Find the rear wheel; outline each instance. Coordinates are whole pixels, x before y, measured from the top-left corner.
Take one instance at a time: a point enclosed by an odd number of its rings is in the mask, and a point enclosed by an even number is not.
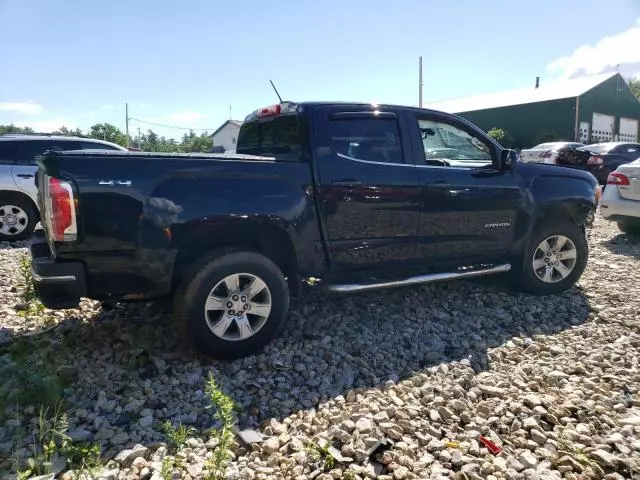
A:
[[[588,257],[588,247],[584,233],[578,226],[569,224],[559,224],[557,225],[544,225],[537,229],[532,236],[519,272],[515,272],[517,282],[522,290],[536,294],[551,294],[560,293],[572,287],[580,277],[585,269]]]
[[[18,196],[10,195],[2,195],[0,198],[0,241],[6,241],[11,242],[24,240],[30,238],[35,228],[37,222],[35,209],[31,202]]]
[[[632,234],[640,234],[640,221],[635,221],[627,220],[625,221],[617,222],[619,228],[621,232]]]
[[[177,318],[184,324],[189,335],[199,350],[207,355],[221,359],[231,359],[243,357],[256,352],[273,339],[286,319],[289,306],[289,290],[283,274],[271,260],[257,253],[244,251],[230,253],[203,259],[200,267],[195,267],[193,276],[187,276],[176,294],[174,310]]]

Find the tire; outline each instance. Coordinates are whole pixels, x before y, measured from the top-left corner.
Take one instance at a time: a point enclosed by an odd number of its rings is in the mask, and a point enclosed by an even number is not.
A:
[[[560,223],[555,225],[541,225],[532,235],[521,265],[520,272],[514,272],[516,276],[515,280],[520,290],[539,295],[557,294],[565,291],[573,286],[581,276],[586,266],[588,258],[588,247],[586,238],[583,230],[577,226],[570,223]],[[544,258],[548,255],[539,256],[544,252],[539,248],[544,240],[549,240],[548,244],[552,253],[549,259],[552,274],[549,278],[549,266]],[[567,239],[561,251],[562,257],[555,257],[554,253],[554,238],[563,237]],[[572,246],[575,253],[575,261],[572,262],[570,251]],[[537,269],[534,268],[534,260],[541,266]],[[557,267],[553,264],[557,263]]]
[[[640,221],[636,222],[630,221],[626,221],[622,222],[617,222],[619,230],[623,232],[623,233],[632,234],[640,234]]]
[[[204,354],[222,360],[229,360],[243,357],[258,352],[274,338],[286,320],[289,307],[290,296],[287,283],[280,269],[269,259],[257,253],[246,251],[219,253],[203,257],[184,279],[174,298],[174,314],[198,349]],[[248,291],[245,284],[257,279],[262,281],[265,288],[253,287],[260,290],[252,296],[241,294]],[[247,324],[256,332],[247,337]],[[214,310],[205,312],[208,299]],[[239,284],[239,288],[229,291],[229,285]],[[270,303],[270,309],[265,308]],[[228,315],[230,311],[234,316]]]
[[[15,195],[5,194],[0,196],[0,241],[7,242],[13,242],[25,240],[31,238],[37,222],[37,215],[35,207],[32,202],[25,198]]]

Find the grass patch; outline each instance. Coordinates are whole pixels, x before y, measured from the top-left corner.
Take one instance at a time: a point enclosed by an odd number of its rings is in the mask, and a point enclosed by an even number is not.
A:
[[[2,420],[5,408],[11,405],[53,407],[62,401],[65,389],[75,381],[75,371],[74,367],[63,368],[60,362],[68,353],[64,345],[56,344],[46,337],[30,337],[17,339],[5,347],[0,348],[0,392],[0,420]]]
[[[235,405],[232,399],[224,393],[211,373],[209,374],[205,390],[211,402],[210,408],[214,409],[213,417],[220,422],[221,426],[211,432],[213,437],[217,439],[217,446],[213,452],[207,463],[207,471],[206,480],[219,480],[224,478],[230,457],[229,450],[232,445],[234,435],[233,430],[235,420],[234,413]]]
[[[161,476],[164,480],[173,480],[174,471],[176,466],[176,458],[169,456],[165,456],[162,461]]]
[[[322,463],[322,466],[325,471],[328,471],[334,468],[335,464],[335,460],[333,456],[329,452],[330,443],[328,442],[324,445],[319,444],[312,441],[309,447],[309,452],[312,457],[316,461]]]
[[[20,292],[21,302],[17,314],[22,317],[29,318],[34,316],[39,317],[43,314],[45,308],[38,298],[34,287],[31,266],[31,260],[29,255],[23,255],[20,259],[18,270],[19,270],[20,278],[18,287]],[[42,318],[45,327],[53,324],[54,320],[48,316]]]
[[[167,438],[169,445],[175,449],[179,449],[183,446],[187,439],[189,437],[196,433],[196,430],[193,428],[184,426],[180,423],[178,427],[174,427],[172,423],[168,420],[163,423],[162,428],[163,432]]]
[[[85,444],[74,444],[67,434],[69,420],[59,404],[53,411],[49,408],[41,407],[39,413],[37,431],[32,441],[31,448],[31,455],[24,461],[14,454],[14,469],[19,479],[26,479],[32,476],[49,474],[70,468],[84,472],[92,473],[97,468],[101,466],[100,449],[99,445]]]

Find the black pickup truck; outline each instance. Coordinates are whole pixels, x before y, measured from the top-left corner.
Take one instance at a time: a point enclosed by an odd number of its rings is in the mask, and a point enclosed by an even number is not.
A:
[[[572,287],[583,272],[588,257],[586,234],[600,195],[596,179],[588,172],[548,165],[520,163],[512,150],[505,150],[476,127],[458,116],[412,107],[347,103],[282,103],[252,112],[241,127],[236,154],[170,154],[131,152],[49,152],[40,158],[37,179],[44,229],[35,236],[31,246],[33,278],[38,295],[48,308],[72,308],[83,296],[109,303],[173,296],[175,316],[185,324],[194,342],[203,352],[222,359],[246,356],[270,342],[286,319],[290,296],[302,293],[304,285],[321,285],[335,292],[354,292],[507,272],[521,289],[538,294],[555,294]]]

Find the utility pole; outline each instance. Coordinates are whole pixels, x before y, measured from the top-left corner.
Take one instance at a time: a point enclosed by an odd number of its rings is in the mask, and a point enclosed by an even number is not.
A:
[[[422,60],[422,56],[420,56],[419,59],[419,107],[422,108],[423,104],[423,75]]]
[[[130,146],[129,127],[129,119],[128,108],[128,104],[126,101],[125,106],[125,117],[126,115],[125,122],[127,148],[128,147]]]
[[[141,132],[140,127],[137,128],[138,134],[138,148],[141,149]]]
[[[230,104],[229,109],[229,120],[233,119],[232,118],[232,108]]]

